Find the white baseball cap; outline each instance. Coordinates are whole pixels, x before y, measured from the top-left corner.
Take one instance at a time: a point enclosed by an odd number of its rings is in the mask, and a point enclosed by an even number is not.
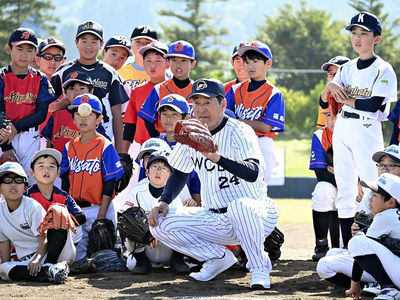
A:
[[[400,146],[394,144],[387,147],[382,151],[379,151],[373,154],[372,158],[375,162],[379,163],[380,159],[381,161],[382,156],[387,156],[394,161],[398,163],[400,163]]]
[[[168,144],[168,143],[161,139],[157,138],[150,138],[143,144],[141,150],[138,155],[137,158],[139,160],[143,159],[144,154],[147,153],[152,153],[156,151],[161,151],[166,150],[164,151],[171,152],[171,148]]]
[[[27,180],[28,180],[27,176],[23,168],[19,163],[15,162],[6,162],[0,165],[0,178],[7,174],[11,173],[24,178]]]
[[[400,203],[400,177],[389,173],[384,173],[374,182],[365,181],[361,180],[360,183],[361,186],[371,189],[372,191],[383,195],[390,196],[396,199],[397,202]]]

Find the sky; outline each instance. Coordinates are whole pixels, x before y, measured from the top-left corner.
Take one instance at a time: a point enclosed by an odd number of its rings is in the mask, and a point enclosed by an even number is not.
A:
[[[173,9],[184,13],[184,5],[180,2],[165,0],[161,1],[157,0],[116,0],[112,1],[96,0],[76,0],[64,1],[52,0],[56,8],[55,13],[61,20],[58,27],[59,37],[66,43],[68,60],[78,56],[74,43],[76,28],[82,21],[93,20],[98,22],[104,27],[105,41],[114,35],[123,35],[129,39],[134,27],[138,25],[146,24],[160,30],[159,23],[177,23],[177,19],[158,16],[157,11],[161,9]],[[226,50],[229,54],[233,44],[250,40],[256,35],[258,24],[263,24],[266,15],[274,15],[283,4],[290,4],[296,7],[300,7],[300,0],[255,0],[251,1],[235,0],[230,0],[223,2],[211,1],[203,6],[204,12],[208,14],[213,14],[220,17],[219,26],[228,27],[230,34],[225,39],[232,44]],[[348,0],[307,0],[306,3],[308,8],[315,8],[330,11],[333,18],[348,22],[357,12],[347,4]],[[389,13],[389,19],[392,21],[400,15],[400,6],[398,0],[384,0],[384,11]],[[400,35],[400,27],[396,29]]]

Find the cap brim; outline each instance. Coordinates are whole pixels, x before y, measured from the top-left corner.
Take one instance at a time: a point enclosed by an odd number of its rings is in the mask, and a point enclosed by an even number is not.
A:
[[[159,52],[164,58],[167,54],[168,53],[161,50],[158,48],[151,46],[144,46],[139,49],[139,53],[143,56],[145,52],[149,50],[153,50]]]
[[[362,187],[368,188],[372,191],[378,193],[382,195],[388,196],[392,196],[390,194],[380,187],[377,183],[378,182],[364,181],[362,180],[359,182]]]
[[[152,41],[157,41],[157,40],[148,36],[142,35],[141,36],[137,36],[130,39],[133,40],[141,38],[145,38],[148,39]]]
[[[147,163],[147,164],[146,168],[148,169],[151,163],[156,160],[161,160],[167,163],[168,165],[168,161],[166,157],[162,156],[156,156],[150,159],[149,160]]]
[[[258,52],[264,56],[265,57],[269,59],[271,59],[271,58],[267,56],[264,52],[259,49],[255,47],[249,46],[243,46],[238,49],[237,53],[241,56],[246,52],[250,50],[252,50]]]
[[[83,31],[76,35],[76,38],[84,34],[92,34],[96,36],[101,40],[103,40],[103,37],[99,34],[91,30],[85,30],[87,31]]]
[[[384,151],[379,151],[375,153],[374,153],[372,157],[372,160],[378,163],[379,163],[381,158],[386,155],[387,156],[394,161],[398,163],[400,163],[400,159],[396,157],[389,153],[387,153]]]
[[[47,49],[51,47],[56,47],[62,49],[64,51],[64,55],[66,51],[66,47],[59,44],[50,44],[45,46],[41,49],[41,53]]]
[[[70,105],[69,104],[68,109],[71,110],[80,106],[81,105]],[[96,112],[100,114],[101,114],[103,113],[92,108],[92,111]]]
[[[17,42],[12,42],[11,45],[15,46],[23,44],[28,44],[32,45],[36,48],[38,48],[38,45],[30,41],[19,41]]]
[[[366,26],[358,24],[352,24],[347,26],[346,27],[345,29],[349,31],[351,31],[351,28],[355,26],[361,27],[362,28],[366,30],[372,32],[370,31],[375,31],[370,28]]]
[[[154,149],[146,149],[141,151],[140,151],[137,157],[137,160],[140,160],[144,158],[142,157],[146,154],[144,153],[152,153],[158,150]]]
[[[157,110],[158,111],[160,111],[161,107],[162,107],[166,106],[171,107],[176,111],[182,114],[183,114],[182,110],[177,106],[172,104],[162,104],[164,105],[160,105]]]
[[[329,66],[333,65],[334,66],[340,67],[340,66],[339,64],[331,63],[327,63],[329,62],[325,63],[321,66],[321,70],[327,72],[329,68]]]
[[[216,93],[210,93],[194,92],[196,93],[191,93],[186,99],[188,100],[195,96],[196,95],[203,96],[209,98],[218,97],[216,96],[221,96],[225,97],[225,95],[223,95]]]
[[[93,84],[87,81],[82,80],[74,78],[75,79],[69,79],[64,82],[62,86],[63,90],[65,90],[66,86],[71,82],[80,82],[88,85],[92,85],[93,87]]]
[[[128,51],[129,56],[133,56],[133,52],[128,47],[121,45],[109,45],[111,46],[107,46],[105,49],[109,48],[118,47],[123,48]]]
[[[62,156],[60,152],[54,149],[50,148],[46,148],[41,150],[40,150],[35,153],[32,159],[32,162],[36,160],[39,157],[46,155],[53,157],[57,162],[59,166],[61,164]]]
[[[172,54],[168,54],[164,57],[180,57],[187,58],[193,60],[194,60],[194,58],[187,55],[181,54],[177,53],[179,54],[170,53]]]

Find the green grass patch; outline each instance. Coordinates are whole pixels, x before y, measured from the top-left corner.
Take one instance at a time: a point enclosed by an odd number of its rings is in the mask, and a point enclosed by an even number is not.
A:
[[[312,212],[311,205],[312,201],[309,199],[277,199],[274,200],[277,205],[279,212],[279,219],[278,224],[312,224]]]
[[[309,169],[309,165],[311,149],[311,142],[312,134],[309,138],[291,139],[285,138],[283,134],[277,136],[274,140],[276,148],[283,148],[285,152],[285,177],[314,177],[315,173]]]

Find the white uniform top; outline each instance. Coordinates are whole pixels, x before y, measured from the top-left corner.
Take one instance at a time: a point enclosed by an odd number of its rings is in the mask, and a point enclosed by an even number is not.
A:
[[[337,73],[332,82],[338,83],[349,91],[349,97],[366,100],[366,101],[372,97],[376,96],[385,98],[382,104],[397,101],[397,78],[391,65],[378,56],[376,60],[367,68],[359,70],[357,67],[358,58],[350,61],[338,69]],[[342,109],[348,112],[352,112],[379,121],[384,121],[389,114],[390,106],[388,104],[383,112],[379,110],[375,112],[362,111],[345,104]]]
[[[42,221],[46,213],[41,204],[40,204],[35,200],[27,196],[23,196],[20,206],[15,211],[11,212],[9,210],[6,202],[2,194],[2,197],[0,203],[0,241],[10,240],[16,248],[17,257],[21,258],[36,252],[38,247],[38,242],[37,237],[39,233],[37,229]]]
[[[396,208],[394,209],[388,209],[375,215],[370,227],[367,232],[366,235],[373,238],[378,238],[383,235],[387,235],[393,238],[400,239],[400,219],[399,221],[400,214],[400,210]]]
[[[369,204],[371,196],[372,196],[372,193],[369,189],[369,191],[365,193],[362,199],[361,203],[361,207],[360,207],[366,214],[370,214],[370,208]]]
[[[148,178],[145,178],[139,182],[130,192],[128,200],[126,201],[121,209],[121,213],[122,212],[133,206],[139,206],[145,210],[146,212],[150,212],[153,207],[157,206],[159,201],[160,197],[156,198],[152,196],[149,190],[149,182]],[[182,202],[179,196],[171,202],[170,207],[172,208],[183,207]]]
[[[203,206],[209,209],[225,208],[232,200],[242,198],[249,198],[267,201],[267,187],[263,179],[265,167],[264,161],[254,131],[250,126],[231,118],[226,118],[218,128],[212,131],[213,137],[218,144],[219,149],[218,152],[230,158],[241,160],[252,158],[259,160],[259,171],[257,180],[254,182],[248,182],[232,174],[205,157],[204,155],[188,146],[177,143],[168,160],[170,165],[174,168],[185,173],[189,173],[194,169],[198,174],[201,184],[201,193]]]

